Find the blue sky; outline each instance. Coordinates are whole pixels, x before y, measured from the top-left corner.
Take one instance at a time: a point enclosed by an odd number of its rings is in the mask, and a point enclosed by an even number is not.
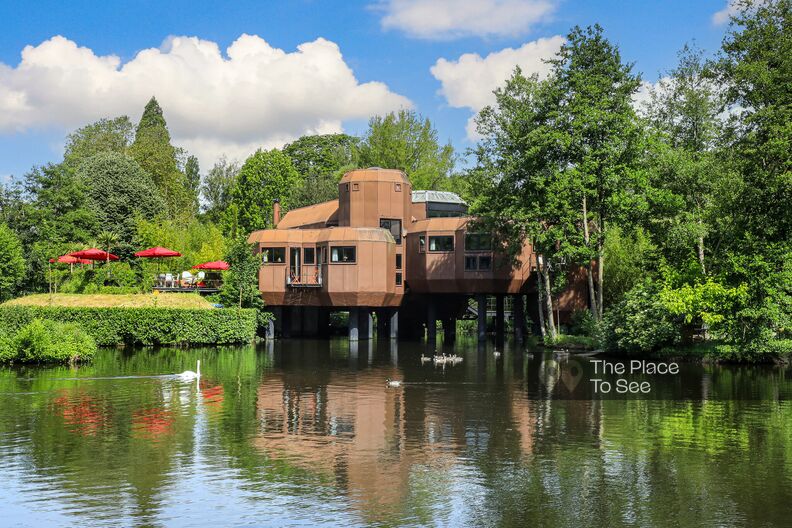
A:
[[[0,178],[22,174],[33,165],[60,160],[65,135],[71,129],[104,116],[127,114],[136,122],[148,97],[155,94],[163,105],[175,142],[198,154],[205,171],[222,152],[233,158],[243,158],[258,146],[273,147],[307,132],[363,131],[367,116],[409,105],[434,121],[441,137],[464,151],[475,138],[467,123],[478,108],[485,103],[497,76],[514,62],[541,70],[541,56],[551,54],[571,26],[599,23],[647,82],[656,82],[659,73],[673,66],[680,46],[692,40],[708,52],[717,51],[727,26],[722,21],[727,0],[644,2],[565,0],[410,0],[359,1],[297,0],[286,2],[134,2],[74,0],[67,2],[0,2]],[[32,47],[25,61],[21,55],[27,45]],[[173,40],[170,36],[198,38]],[[461,60],[462,54],[478,54]],[[235,53],[227,51],[236,42]]]

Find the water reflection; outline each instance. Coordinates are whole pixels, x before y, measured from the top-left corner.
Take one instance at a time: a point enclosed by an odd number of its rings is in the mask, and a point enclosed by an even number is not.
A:
[[[792,406],[782,398],[792,390],[787,369],[762,367],[686,366],[680,375],[657,386],[659,393],[685,397],[647,400],[549,399],[549,392],[591,372],[588,360],[576,359],[580,372],[537,351],[532,358],[508,343],[499,358],[490,349],[458,344],[454,350],[466,358],[461,364],[440,368],[420,362],[420,355],[435,352],[415,344],[288,341],[254,347],[196,350],[102,351],[90,367],[0,370],[0,472],[5,521],[24,526],[84,524],[157,526],[251,524],[375,525],[636,526],[783,525],[792,495]],[[163,375],[188,369],[201,359],[204,378],[187,384]],[[405,380],[402,388],[385,388],[385,378]]]

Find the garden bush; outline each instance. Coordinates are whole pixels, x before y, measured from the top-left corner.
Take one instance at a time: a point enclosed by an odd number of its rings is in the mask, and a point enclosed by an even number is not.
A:
[[[19,330],[11,343],[12,355],[9,361],[24,363],[43,363],[58,362],[63,363],[90,360],[96,352],[97,346],[95,340],[76,324],[49,320],[35,319]]]
[[[255,336],[257,321],[257,311],[253,309],[187,309],[165,308],[125,308],[117,307],[103,308],[16,306],[0,306],[0,315],[7,332],[16,332],[36,319],[74,323],[83,329],[101,346],[110,346],[120,344],[139,344],[146,345],[169,344],[224,344],[250,342]]]

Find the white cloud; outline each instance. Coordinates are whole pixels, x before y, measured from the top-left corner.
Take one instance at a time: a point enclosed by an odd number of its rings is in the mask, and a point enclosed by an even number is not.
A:
[[[731,16],[736,15],[738,11],[737,3],[733,0],[728,0],[727,4],[724,8],[717,12],[713,14],[712,18],[712,22],[716,25],[721,25],[729,22]]]
[[[100,118],[125,114],[136,122],[149,98],[154,94],[163,108],[174,142],[197,154],[205,169],[221,154],[243,159],[258,147],[275,147],[309,132],[340,132],[344,121],[358,119],[412,105],[408,98],[392,92],[381,82],[360,83],[344,59],[337,45],[322,38],[301,44],[292,52],[274,48],[260,37],[244,34],[228,47],[224,56],[216,43],[192,37],[170,37],[161,47],[142,50],[131,60],[123,64],[116,55],[98,56],[91,50],[58,35],[36,46],[25,46],[19,66],[13,67],[0,63],[0,132],[13,133],[37,128],[58,127],[73,129]]]
[[[441,82],[440,94],[444,96],[450,106],[458,108],[468,108],[476,113],[486,106],[495,102],[494,90],[505,83],[516,66],[520,66],[525,75],[536,74],[543,78],[550,72],[550,65],[543,61],[552,58],[559,50],[564,41],[563,36],[553,36],[526,43],[518,48],[506,48],[483,57],[473,53],[464,54],[456,60],[439,59],[431,69],[433,76]],[[467,125],[468,139],[477,140],[472,116]]]
[[[380,25],[385,29],[398,29],[416,38],[442,40],[471,36],[482,37],[515,36],[526,34],[536,24],[549,19],[559,0],[384,0],[374,5],[374,9],[384,12]]]

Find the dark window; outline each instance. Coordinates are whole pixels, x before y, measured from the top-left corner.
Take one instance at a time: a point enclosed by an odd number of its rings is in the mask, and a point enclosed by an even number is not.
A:
[[[350,183],[346,183],[344,187],[346,192],[349,192],[350,189],[349,184]]]
[[[429,236],[429,252],[450,252],[454,250],[454,236]]]
[[[285,248],[281,247],[264,247],[261,251],[262,259],[262,263],[267,264],[280,264],[285,263]]]
[[[354,263],[356,260],[356,248],[353,246],[336,246],[331,248],[331,263]]]
[[[389,219],[380,219],[380,227],[389,231],[392,235],[397,245],[401,245],[402,241],[402,225],[401,220]]]
[[[401,270],[402,268],[402,256],[401,254],[397,254],[396,257],[396,268],[397,270]]]
[[[492,257],[490,256],[480,256],[479,259],[478,264],[479,270],[485,270],[483,271],[491,270],[492,264]]]
[[[315,262],[315,248],[306,247],[303,251],[304,251],[304,263],[307,264],[314,264]]]
[[[465,258],[465,270],[469,270],[472,271],[477,270],[478,266],[477,267],[477,262],[478,260],[476,256],[472,256],[466,255]]]
[[[425,236],[420,234],[419,239],[419,252],[423,253],[426,249]]]
[[[487,251],[492,250],[492,238],[489,234],[471,233],[465,234],[465,251]]]
[[[397,286],[401,286],[403,281],[401,272],[397,272],[396,275],[395,282]]]
[[[358,191],[359,189],[359,183],[353,183],[353,191]]]

